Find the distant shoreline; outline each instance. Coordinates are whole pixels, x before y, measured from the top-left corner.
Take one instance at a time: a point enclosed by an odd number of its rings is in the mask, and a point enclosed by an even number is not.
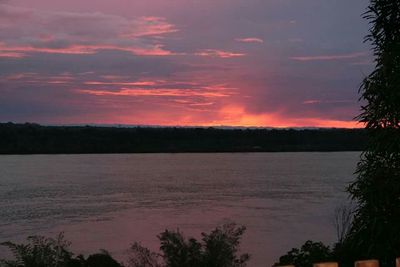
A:
[[[5,155],[61,154],[119,154],[142,153],[238,153],[265,152],[355,152],[365,150],[367,138],[365,129],[306,128],[302,129],[239,128],[228,128],[211,127],[207,128],[195,127],[120,127],[88,126],[44,126],[36,124],[28,124],[0,123],[0,154]]]
[[[50,155],[61,156],[66,155],[64,156],[73,155],[128,155],[143,154],[143,155],[147,154],[151,155],[152,154],[207,154],[243,154],[250,153],[254,154],[261,153],[259,154],[266,153],[335,153],[346,152],[350,153],[355,152],[362,152],[362,150],[342,150],[322,151],[314,150],[312,151],[211,151],[203,152],[205,151],[198,152],[194,151],[188,152],[133,152],[116,152],[94,153],[90,152],[74,153],[0,153],[0,156],[45,156]]]

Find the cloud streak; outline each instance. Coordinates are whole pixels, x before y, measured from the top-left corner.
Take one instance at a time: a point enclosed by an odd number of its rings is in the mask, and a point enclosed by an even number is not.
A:
[[[345,54],[329,55],[307,56],[300,56],[290,57],[291,60],[308,62],[309,61],[332,61],[341,60],[354,59],[367,56],[369,54],[366,52],[356,52],[354,53]]]
[[[210,57],[227,58],[231,58],[242,57],[246,55],[245,53],[240,53],[236,52],[226,51],[214,49],[206,49],[195,53],[195,55],[205,57]]]
[[[260,38],[237,38],[236,41],[244,43],[264,43],[264,40]]]
[[[196,90],[188,89],[151,89],[133,88],[135,89],[127,88],[123,88],[117,91],[93,90],[88,89],[76,90],[80,93],[93,95],[100,96],[108,96],[106,95],[113,96],[158,96],[181,97],[204,97],[208,98],[225,97],[229,97],[232,93],[227,93],[215,91]]]

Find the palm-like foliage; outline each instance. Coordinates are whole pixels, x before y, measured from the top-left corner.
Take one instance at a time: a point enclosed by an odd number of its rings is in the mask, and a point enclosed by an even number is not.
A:
[[[361,86],[362,98],[366,103],[362,108],[362,113],[359,117],[360,122],[365,123],[369,133],[370,139],[368,149],[363,154],[357,170],[358,176],[355,182],[350,185],[349,191],[358,205],[350,232],[345,242],[344,246],[353,259],[358,258],[379,258],[384,265],[391,265],[394,258],[400,256],[400,0],[372,0],[364,18],[369,20],[371,25],[370,34],[366,37],[366,41],[372,42],[376,65],[375,69],[364,81]]]

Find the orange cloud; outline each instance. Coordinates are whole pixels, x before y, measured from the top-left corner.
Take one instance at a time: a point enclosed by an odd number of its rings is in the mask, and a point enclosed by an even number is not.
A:
[[[291,127],[321,127],[352,128],[356,128],[363,127],[358,122],[354,121],[331,120],[322,118],[295,118],[283,117],[279,112],[269,113],[262,113],[256,114],[247,112],[243,106],[237,105],[228,105],[223,107],[215,113],[215,119],[210,121],[205,121],[199,126],[213,126],[220,125],[254,127],[278,127],[282,128]],[[197,123],[193,123],[194,126]]]
[[[242,117],[241,120],[229,120],[229,121],[222,119],[210,120],[204,116],[202,116],[198,113],[207,113],[209,117],[214,115],[214,113],[203,110],[197,110],[197,115],[195,109],[191,109],[192,113],[184,113],[180,112],[174,113],[169,113],[157,111],[151,112],[147,112],[141,115],[140,119],[133,119],[132,114],[107,114],[111,117],[107,119],[103,117],[100,123],[120,123],[127,124],[148,125],[150,124],[164,126],[193,126],[210,127],[214,126],[251,127],[264,127],[287,128],[306,128],[310,127],[331,128],[360,128],[363,126],[353,121],[328,120],[320,119],[300,119],[297,121],[282,122],[279,118],[275,118],[272,116],[265,115],[261,116],[248,115]]]
[[[211,123],[212,124],[218,123],[220,125],[255,126],[265,126],[273,124],[277,124],[273,116],[268,114],[251,114],[245,111],[244,107],[236,105],[229,105],[225,106],[218,111],[218,115],[219,119]]]

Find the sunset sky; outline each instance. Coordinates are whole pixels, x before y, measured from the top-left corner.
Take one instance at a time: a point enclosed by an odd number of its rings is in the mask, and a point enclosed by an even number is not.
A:
[[[373,67],[369,45],[362,42],[369,26],[361,17],[369,0],[126,0],[0,0],[0,122],[35,122],[45,124],[124,124],[204,126],[216,125],[282,127],[360,127],[351,119],[359,113],[358,87],[362,79]]]

